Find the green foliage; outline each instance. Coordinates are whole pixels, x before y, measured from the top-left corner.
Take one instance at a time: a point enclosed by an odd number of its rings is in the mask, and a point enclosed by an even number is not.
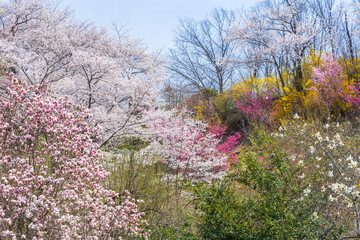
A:
[[[246,206],[242,204],[234,186],[232,186],[230,181],[224,181],[209,185],[199,184],[194,189],[194,195],[196,200],[194,202],[197,220],[198,235],[203,239],[242,239],[245,237],[250,235],[250,228],[246,222],[247,211]]]
[[[152,230],[153,235],[152,233],[151,239],[158,240],[194,240],[198,239],[192,231],[191,233],[191,225],[193,224],[186,220],[182,220],[184,221],[179,224],[180,225],[179,227],[174,225],[153,225]]]
[[[311,187],[312,191],[324,193],[324,201],[323,205],[318,213],[324,216],[329,221],[336,223],[334,227],[343,231],[342,237],[348,237],[357,234],[356,224],[360,223],[357,217],[358,211],[356,206],[360,204],[359,197],[359,178],[360,174],[359,161],[360,149],[359,151],[360,139],[359,128],[349,122],[337,123],[328,122],[324,124],[323,123],[305,122],[301,119],[295,119],[287,123],[286,127],[282,128],[280,133],[275,133],[276,137],[286,145],[290,154],[296,154],[303,157],[304,164],[309,165],[309,169],[304,173],[305,177],[316,176],[316,181],[314,181]],[[317,174],[315,175],[310,168],[317,169]]]
[[[131,150],[138,151],[143,148],[144,148],[149,145],[148,144],[147,142],[139,138],[135,137],[130,137],[126,138],[123,138],[120,142],[116,147],[116,148],[120,150],[125,149]]]
[[[307,191],[311,180],[305,180],[298,176],[304,166],[292,161],[278,143],[264,132],[256,131],[252,140],[252,146],[240,153],[239,162],[234,168],[231,175],[222,181],[210,185],[200,184],[192,187],[193,201],[195,209],[194,221],[197,228],[197,235],[199,239],[318,239],[328,227],[318,212],[322,196]]]
[[[104,152],[105,156],[103,164],[106,170],[110,172],[105,185],[110,189],[118,193],[122,196],[127,189],[134,198],[143,200],[143,202],[138,203],[139,211],[145,212],[145,217],[151,230],[152,239],[182,239],[175,236],[188,236],[184,232],[178,230],[179,226],[187,226],[184,222],[183,213],[184,215],[184,206],[188,203],[181,194],[180,186],[176,179],[169,178],[167,165],[159,161],[158,156],[143,150],[138,151],[126,149],[113,149],[110,152]],[[116,199],[117,203],[121,199]],[[190,238],[181,238],[184,239],[192,239]]]
[[[152,222],[162,221],[168,212],[175,211],[175,207],[173,207],[168,203],[174,200],[174,188],[170,180],[168,179],[166,174],[167,168],[164,164],[157,161],[156,157],[150,153],[146,152],[125,149],[121,150],[115,151],[105,153],[104,165],[106,170],[110,172],[106,182],[107,187],[122,195],[127,190],[131,193],[134,198],[143,200],[145,202],[139,204],[139,208],[146,213],[146,218]]]

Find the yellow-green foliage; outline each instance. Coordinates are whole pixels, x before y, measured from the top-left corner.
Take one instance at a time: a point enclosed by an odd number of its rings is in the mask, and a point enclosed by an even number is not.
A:
[[[290,118],[296,113],[306,118],[310,118],[321,119],[329,114],[331,114],[335,118],[352,111],[350,104],[339,97],[334,102],[331,106],[327,106],[321,102],[321,97],[319,92],[314,90],[316,86],[312,79],[313,77],[313,69],[319,67],[323,64],[322,53],[311,50],[309,54],[304,58],[301,66],[303,77],[302,84],[303,82],[303,91],[297,91],[293,88],[289,88],[285,87],[284,90],[285,94],[279,98],[274,107],[275,119],[280,121],[284,119]],[[339,59],[338,62],[344,70],[342,77],[341,86],[339,84],[338,88],[343,90],[343,94],[349,96],[355,96],[356,93],[348,87],[358,80],[360,76],[360,71],[358,63],[360,63],[358,59],[352,60]]]
[[[251,92],[256,94],[260,94],[272,91],[278,98],[274,106],[274,119],[280,121],[290,118],[296,113],[308,119],[322,119],[330,114],[335,118],[339,117],[352,111],[352,107],[348,102],[344,100],[343,96],[356,97],[356,92],[347,86],[360,82],[360,59],[347,59],[341,58],[337,61],[341,66],[343,71],[339,76],[339,81],[334,81],[340,85],[334,86],[328,82],[329,89],[325,91],[331,93],[338,89],[340,93],[334,101],[334,97],[330,102],[326,100],[326,94],[315,89],[322,89],[314,81],[314,75],[313,68],[321,68],[326,63],[323,52],[311,50],[308,54],[302,61],[301,67],[302,79],[298,79],[297,83],[300,87],[295,88],[294,83],[294,73],[288,69],[283,69],[281,76],[284,82],[285,86],[283,87],[278,76],[272,75],[263,78],[249,77],[241,79],[238,83],[233,84],[230,89],[226,90],[212,99],[213,108],[208,106],[210,101],[199,101],[194,107],[196,118],[217,124],[226,124],[231,115],[235,114],[237,105],[236,101],[242,98],[245,93]],[[209,110],[215,111],[209,115]]]
[[[311,49],[308,55],[303,59],[301,67],[303,75],[303,81],[305,84],[309,82],[307,81],[310,81],[313,73],[313,71],[312,71],[314,67],[319,67],[322,63],[322,52],[317,51],[316,53],[313,49]]]
[[[275,90],[277,93],[281,93],[282,91],[279,83],[279,79],[275,76],[272,75],[268,77],[259,78],[251,77],[241,79],[241,81],[240,82],[233,85],[230,90],[226,91],[225,90],[225,95],[231,96],[234,101],[238,99],[242,96],[244,92],[248,92],[263,93],[273,90]],[[287,75],[285,79],[288,79]]]
[[[339,58],[338,62],[340,63],[344,70],[344,76],[348,79],[351,84],[355,82],[360,82],[360,60],[359,58],[351,59]]]

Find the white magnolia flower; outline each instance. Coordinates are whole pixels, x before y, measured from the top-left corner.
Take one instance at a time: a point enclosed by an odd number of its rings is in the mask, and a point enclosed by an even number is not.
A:
[[[318,140],[320,143],[322,141],[322,137],[320,133],[321,132],[317,132],[315,135],[315,136]]]

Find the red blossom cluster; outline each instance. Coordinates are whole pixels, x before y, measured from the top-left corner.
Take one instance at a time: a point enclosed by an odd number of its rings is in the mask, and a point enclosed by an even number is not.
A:
[[[270,117],[273,110],[273,106],[275,99],[273,95],[273,91],[271,90],[265,93],[260,93],[258,94],[254,92],[250,91],[244,92],[241,98],[237,100],[237,107],[241,113],[245,115],[248,120],[252,123],[271,124],[271,119]]]

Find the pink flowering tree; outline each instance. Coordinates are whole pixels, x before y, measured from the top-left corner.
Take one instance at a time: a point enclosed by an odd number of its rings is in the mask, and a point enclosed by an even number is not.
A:
[[[129,196],[115,202],[119,196],[113,191],[105,189],[102,184],[108,174],[100,165],[101,153],[94,141],[98,139],[98,129],[90,126],[87,122],[90,116],[84,109],[70,103],[65,99],[57,99],[46,95],[45,86],[33,86],[29,87],[11,76],[8,78],[2,78],[0,82],[0,229],[1,239],[118,239],[129,236],[143,236],[147,239],[147,233],[141,227],[144,223],[142,219],[143,214],[138,212],[136,201]]]
[[[343,70],[340,64],[332,56],[328,54],[323,54],[323,64],[319,67],[313,67],[313,77],[311,80],[314,86],[310,90],[315,90],[318,94],[319,101],[324,104],[328,106],[333,106],[345,89],[345,85],[344,84],[345,78],[343,74]]]
[[[223,127],[216,125],[214,126],[210,126],[209,132],[210,130],[211,134],[214,134],[218,139],[222,139],[222,142],[217,146],[217,150],[221,152],[226,154],[229,158],[230,163],[231,162],[236,162],[237,160],[237,155],[235,152],[236,148],[238,148],[240,144],[241,134],[238,132],[225,138],[224,139],[225,132],[226,134],[227,127]]]
[[[359,111],[360,107],[360,84],[358,83],[353,83],[352,85],[348,85],[347,88],[349,89],[349,93],[351,94],[342,94],[341,97],[351,106],[353,110],[358,111]]]
[[[236,100],[237,107],[241,113],[245,116],[250,123],[265,124],[269,126],[272,124],[271,115],[273,111],[273,107],[275,99],[273,95],[273,91],[269,91],[265,93],[261,93],[257,94],[257,93],[250,91],[246,91],[248,92],[244,92],[240,99]]]
[[[225,132],[220,129],[209,131],[207,124],[188,117],[184,114],[180,114],[175,112],[169,112],[167,116],[160,117],[151,122],[147,126],[152,138],[155,139],[149,146],[152,150],[160,155],[165,163],[173,170],[180,179],[201,180],[209,180],[222,178],[226,171],[229,161],[231,147],[237,146],[240,135],[236,135],[236,139],[231,139],[232,143],[222,142],[220,136]]]
[[[352,109],[357,110],[360,105],[359,88],[357,84],[351,84],[346,78],[342,67],[332,55],[328,54],[323,54],[323,63],[318,67],[313,67],[313,76],[311,80],[311,87],[308,89],[316,92],[315,99],[321,106],[326,108],[332,111],[336,114],[339,114],[339,111],[344,109],[343,108],[346,104],[352,108]]]

